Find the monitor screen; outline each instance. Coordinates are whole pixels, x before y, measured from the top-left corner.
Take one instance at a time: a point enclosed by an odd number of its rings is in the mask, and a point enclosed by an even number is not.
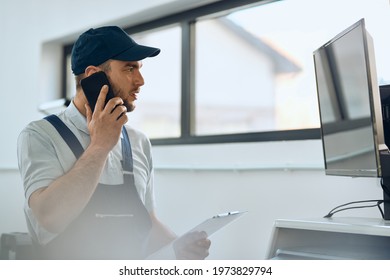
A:
[[[372,177],[378,177],[382,176],[380,157],[381,150],[387,150],[384,140],[380,98],[376,70],[372,39],[366,30],[363,18],[313,52],[321,126],[321,136],[323,143],[323,148],[326,174],[333,175]]]

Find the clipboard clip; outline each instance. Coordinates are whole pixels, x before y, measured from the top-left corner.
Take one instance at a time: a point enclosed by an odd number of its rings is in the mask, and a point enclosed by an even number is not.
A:
[[[220,218],[232,215],[235,215],[240,213],[240,211],[230,211],[230,212],[219,214],[212,217],[215,218]]]

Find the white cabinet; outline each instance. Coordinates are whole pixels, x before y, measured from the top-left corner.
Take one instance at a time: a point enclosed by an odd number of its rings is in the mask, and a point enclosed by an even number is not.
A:
[[[390,259],[390,221],[386,221],[381,219],[363,218],[327,218],[300,220],[276,220],[274,226],[270,244],[267,256],[267,259],[298,259],[302,260],[311,259],[361,259],[365,260],[374,259]]]

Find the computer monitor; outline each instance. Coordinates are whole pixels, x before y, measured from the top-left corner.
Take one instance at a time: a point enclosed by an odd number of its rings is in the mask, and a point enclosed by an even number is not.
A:
[[[365,28],[365,20],[361,19],[313,52],[321,126],[321,135],[325,165],[325,171],[327,175],[333,175],[357,177],[379,177],[387,179],[390,175],[389,156],[389,151],[385,142],[382,113],[382,107],[377,77],[373,42],[372,38]],[[388,212],[390,217],[390,207]]]

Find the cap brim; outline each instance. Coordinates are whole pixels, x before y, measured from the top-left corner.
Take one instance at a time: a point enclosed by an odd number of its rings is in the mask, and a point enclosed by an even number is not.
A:
[[[137,44],[128,49],[121,53],[111,58],[114,59],[125,61],[139,61],[144,59],[148,57],[152,57],[156,56],[160,53],[160,49],[146,46],[140,45]]]

